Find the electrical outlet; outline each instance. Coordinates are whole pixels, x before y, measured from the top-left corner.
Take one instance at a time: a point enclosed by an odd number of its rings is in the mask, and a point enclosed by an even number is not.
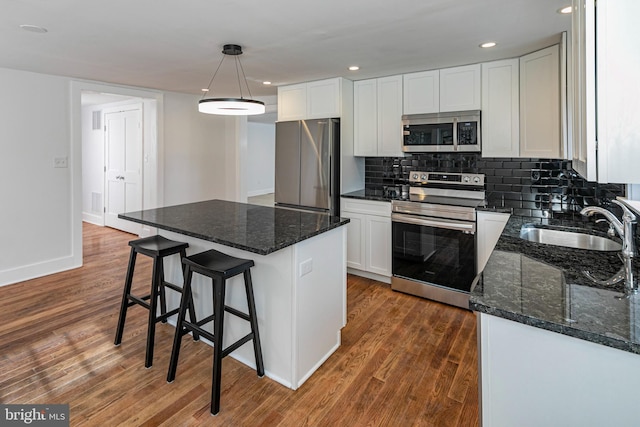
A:
[[[313,261],[311,258],[300,263],[300,277],[301,277],[312,272],[313,266]]]
[[[55,157],[54,160],[54,168],[67,168],[68,166],[68,161],[67,157]]]

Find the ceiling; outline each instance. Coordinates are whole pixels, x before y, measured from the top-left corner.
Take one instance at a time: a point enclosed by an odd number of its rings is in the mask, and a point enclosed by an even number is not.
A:
[[[193,0],[171,1],[145,0],[113,0],[106,2],[83,0],[3,0],[0,22],[0,67],[178,92],[198,94],[206,87],[222,57],[222,45],[230,43],[243,45],[242,63],[253,97],[276,95],[276,86],[339,76],[354,80],[453,66],[518,56],[558,42],[561,32],[570,28],[570,16],[556,13],[571,0],[320,0],[313,2],[302,0]],[[238,96],[237,79],[233,61],[225,61],[211,89],[214,96]],[[49,31],[42,34],[22,30],[21,23],[45,27]],[[495,40],[499,45],[490,49],[479,49],[479,43]],[[361,66],[358,72],[347,71],[350,65]],[[271,86],[262,85],[265,80],[273,82]]]

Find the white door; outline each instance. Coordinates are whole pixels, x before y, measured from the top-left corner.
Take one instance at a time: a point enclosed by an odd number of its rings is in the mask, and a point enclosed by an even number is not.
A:
[[[105,225],[135,234],[140,234],[143,225],[119,219],[118,214],[126,212],[138,211],[142,209],[142,106],[138,105],[123,107],[119,110],[110,111],[104,113],[105,131]]]

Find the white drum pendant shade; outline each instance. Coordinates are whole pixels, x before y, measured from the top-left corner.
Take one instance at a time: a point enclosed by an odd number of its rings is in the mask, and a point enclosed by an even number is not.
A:
[[[238,77],[238,85],[240,92],[240,98],[204,98],[200,100],[198,108],[200,112],[208,114],[227,115],[252,115],[263,114],[265,111],[264,103],[260,101],[251,99],[245,99],[242,94],[242,86],[238,69],[242,72],[245,86],[251,98],[251,95],[243,69],[239,57],[242,53],[242,49],[240,45],[228,44],[223,47],[222,52],[224,55],[207,88],[205,94],[209,91],[226,55],[234,56],[236,60],[236,73]]]
[[[252,115],[263,114],[265,111],[265,107],[264,103],[255,100],[232,98],[211,98],[209,99],[204,99],[199,101],[199,111],[203,113],[223,115]]]

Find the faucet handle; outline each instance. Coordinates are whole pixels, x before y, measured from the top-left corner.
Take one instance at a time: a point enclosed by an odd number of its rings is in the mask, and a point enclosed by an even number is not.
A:
[[[615,234],[615,230],[611,222],[604,218],[603,218],[595,220],[595,223],[606,222],[607,222],[608,226],[608,228],[607,235],[610,237],[614,237],[616,233]]]
[[[623,212],[623,219],[626,221],[633,223],[637,220],[636,215],[623,203],[615,199],[610,202],[614,203],[622,208]]]

